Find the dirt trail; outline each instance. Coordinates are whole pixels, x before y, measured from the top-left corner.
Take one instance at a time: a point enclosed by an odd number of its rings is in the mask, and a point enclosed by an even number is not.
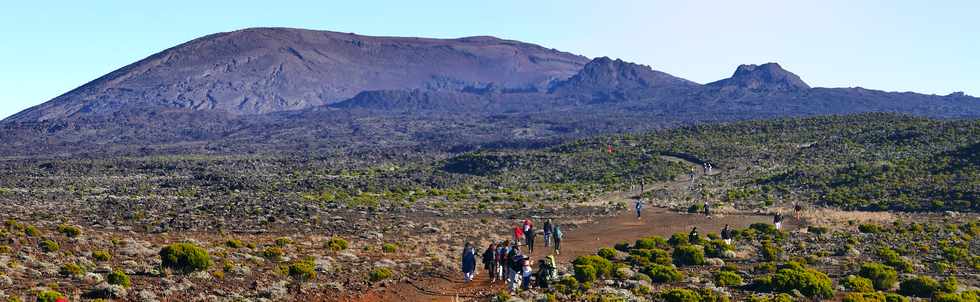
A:
[[[642,219],[636,219],[633,211],[624,211],[618,215],[600,218],[591,223],[565,229],[566,238],[562,243],[561,255],[556,256],[560,266],[566,265],[579,256],[592,254],[602,247],[610,247],[619,242],[632,242],[639,238],[652,235],[668,236],[678,232],[688,232],[696,225],[702,234],[718,232],[726,223],[735,228],[743,228],[755,222],[771,222],[771,216],[751,215],[717,215],[709,219],[702,215],[672,212],[665,209],[653,208],[644,211]],[[462,283],[462,273],[448,276],[436,273],[428,275],[424,278],[396,284],[388,288],[368,293],[352,301],[445,301],[470,300],[487,297],[503,289],[503,281],[493,285],[489,284],[486,274],[481,272],[472,283]],[[531,254],[532,261],[552,254],[552,250],[544,248],[543,243],[537,243],[535,252]],[[789,228],[795,227],[787,222]],[[482,263],[477,265],[482,269]]]

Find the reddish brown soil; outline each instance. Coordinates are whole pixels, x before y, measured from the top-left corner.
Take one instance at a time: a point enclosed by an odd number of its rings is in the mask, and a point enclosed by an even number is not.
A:
[[[565,229],[566,238],[562,243],[561,255],[557,257],[560,266],[568,263],[579,256],[595,253],[600,247],[610,247],[619,242],[631,242],[639,238],[652,235],[668,236],[678,232],[689,232],[693,226],[697,226],[701,234],[716,233],[726,224],[730,224],[732,228],[743,228],[755,222],[771,222],[771,216],[751,215],[717,215],[709,219],[702,215],[671,212],[665,209],[653,208],[645,211],[642,219],[636,219],[632,211],[625,211],[615,216],[599,218],[592,222],[573,229]],[[482,273],[471,283],[462,283],[462,274],[447,275],[438,273],[431,273],[422,278],[394,284],[387,288],[381,288],[348,300],[353,301],[447,301],[482,300],[504,288],[503,283],[489,284],[486,273]],[[537,249],[531,255],[532,259],[538,259],[553,254],[551,250],[543,248],[543,242],[536,245]],[[792,221],[784,221],[789,228],[795,227]]]

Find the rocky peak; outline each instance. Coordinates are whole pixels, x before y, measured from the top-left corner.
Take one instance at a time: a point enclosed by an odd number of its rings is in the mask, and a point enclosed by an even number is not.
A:
[[[739,65],[732,77],[708,84],[708,86],[723,88],[730,88],[769,91],[800,91],[810,89],[810,86],[800,79],[800,77],[784,69],[777,63],[767,63],[762,65],[748,64]]]

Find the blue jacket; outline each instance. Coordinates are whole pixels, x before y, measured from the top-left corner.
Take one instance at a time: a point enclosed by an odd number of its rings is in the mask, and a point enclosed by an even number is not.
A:
[[[475,251],[471,248],[467,248],[463,250],[462,263],[462,271],[465,273],[474,272],[476,268],[476,260]]]

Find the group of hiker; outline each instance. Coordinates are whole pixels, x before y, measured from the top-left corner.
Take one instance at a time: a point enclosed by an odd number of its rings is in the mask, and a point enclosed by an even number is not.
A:
[[[499,280],[507,282],[510,291],[515,291],[519,288],[528,289],[532,287],[547,288],[557,279],[557,263],[553,254],[537,260],[537,271],[532,270],[532,259],[529,255],[534,252],[535,240],[537,233],[531,220],[526,218],[521,224],[514,227],[513,239],[496,242],[492,242],[482,254],[482,262],[492,284]],[[563,236],[561,228],[548,219],[543,226],[544,247],[553,247],[555,255],[560,254],[561,241]],[[467,243],[463,249],[462,266],[465,282],[472,282],[476,269],[476,251],[472,243]],[[529,253],[524,253],[521,246],[525,247]]]

